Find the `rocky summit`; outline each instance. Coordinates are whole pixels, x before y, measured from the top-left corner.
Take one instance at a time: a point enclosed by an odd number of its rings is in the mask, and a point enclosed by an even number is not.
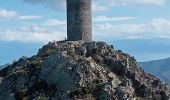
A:
[[[103,42],[92,42],[86,43],[82,41],[59,41],[55,42],[51,42],[48,44],[43,46],[36,55],[30,58],[24,57],[21,58],[17,61],[1,70],[0,73],[0,100],[168,100],[170,97],[169,87],[166,84],[156,77],[150,74],[144,72],[143,70],[138,64],[134,57],[122,52],[121,50],[115,50],[114,47]]]

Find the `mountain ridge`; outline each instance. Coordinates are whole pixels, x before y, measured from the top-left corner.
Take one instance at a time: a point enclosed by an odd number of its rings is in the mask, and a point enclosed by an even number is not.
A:
[[[0,65],[0,70],[10,65],[11,64],[6,64],[4,65]]]
[[[157,76],[163,80],[168,84],[170,85],[170,77],[169,79],[170,71],[170,58],[166,58],[164,59],[156,60],[144,62],[140,62],[140,64],[144,69],[146,71],[152,73],[152,74]]]

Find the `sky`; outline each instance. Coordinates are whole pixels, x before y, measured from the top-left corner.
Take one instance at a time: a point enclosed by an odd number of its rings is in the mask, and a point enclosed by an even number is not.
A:
[[[93,40],[98,41],[104,41],[110,44],[114,45],[115,48],[120,50],[133,56],[139,61],[145,61],[166,58],[170,57],[170,0],[92,0],[93,28]],[[16,60],[22,56],[26,56],[30,57],[38,52],[38,49],[50,41],[57,40],[62,40],[66,38],[67,31],[66,22],[66,0],[0,0],[0,65],[11,63],[14,59]]]

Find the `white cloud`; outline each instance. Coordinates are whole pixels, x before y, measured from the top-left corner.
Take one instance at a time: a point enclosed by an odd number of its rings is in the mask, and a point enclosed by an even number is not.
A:
[[[0,19],[13,19],[17,18],[18,15],[17,12],[4,9],[1,9],[0,7]]]
[[[156,5],[161,6],[165,4],[165,0],[109,0],[109,5],[114,7],[115,6],[123,6],[136,5]]]
[[[66,24],[60,22],[64,22],[59,20],[58,21],[57,19],[58,23],[53,23],[51,22],[50,24],[50,20],[52,21],[52,19],[50,19],[48,20],[47,20],[40,24],[41,25],[33,24],[29,25],[27,23],[26,25],[22,24],[18,26],[8,27],[7,29],[1,28],[0,29],[0,41],[8,41],[13,42],[11,41],[26,42],[36,42],[47,43],[48,41],[57,40],[64,40],[62,39],[66,38]],[[56,21],[56,19],[53,19],[53,21]]]
[[[117,25],[110,23],[98,24],[94,25],[94,35],[100,37],[106,37],[114,39],[126,39],[143,38],[170,38],[170,21],[162,18],[154,18],[156,19],[152,19],[150,22],[146,23],[130,24],[121,24]]]
[[[122,7],[131,6],[135,6],[144,5],[144,6],[146,5],[151,6],[153,5],[158,6],[162,6],[164,5],[166,0],[93,0],[93,11],[109,11],[111,9],[115,9],[112,7]]]
[[[43,25],[52,26],[62,25],[66,25],[66,21],[62,21],[55,19],[50,19],[46,20],[43,24]]]
[[[29,15],[25,16],[27,15],[23,16],[19,16],[18,19],[21,20],[27,20],[36,19],[40,19],[42,17],[40,16]]]
[[[127,20],[136,19],[136,17],[111,17],[103,16],[100,16],[96,17],[92,20],[95,21],[101,22],[108,21],[120,21]]]
[[[92,4],[92,9],[95,13],[96,11],[99,12],[103,12],[108,11],[108,7],[107,6],[103,6],[94,2]]]
[[[167,20],[163,18],[155,18],[150,21],[146,23],[123,24],[116,24],[111,22],[101,23],[100,24],[95,22],[94,21],[93,28],[93,35],[94,39],[97,38],[102,38],[106,37],[112,39],[130,39],[149,38],[170,38],[170,20]],[[48,41],[57,40],[64,40],[62,39],[66,38],[67,30],[66,21],[59,20],[55,19],[48,19],[50,20],[46,20],[39,25],[34,24],[28,25],[29,24],[26,25],[14,26],[11,28],[4,29],[0,28],[0,41],[10,41],[29,42],[43,42],[47,43]]]
[[[111,7],[127,6],[134,5],[154,5],[161,6],[165,4],[165,0],[91,0],[93,1],[92,5],[93,3],[92,9],[93,7],[93,11],[109,11],[107,10],[111,9]],[[22,0],[28,3],[35,4],[40,4],[48,8],[50,8],[58,11],[59,10],[65,10],[66,8],[66,0]]]
[[[61,10],[66,9],[66,8],[65,4],[66,6],[66,0],[23,0],[23,1],[33,4],[41,4],[46,7],[49,8],[56,10]]]
[[[16,12],[17,11],[12,11],[0,8],[0,19],[6,20],[6,19],[10,20],[9,19],[11,20],[12,19],[25,20],[38,19],[42,18],[40,17],[42,16],[28,15],[21,15]]]
[[[55,40],[59,40],[64,39],[65,35],[63,32],[60,32],[56,31],[55,33],[55,31],[51,33],[52,32],[48,33],[44,33],[28,32],[22,33],[18,31],[9,31],[11,30],[7,31],[6,33],[2,34],[0,34],[0,40],[2,41],[13,42],[11,41],[24,42],[28,43],[33,42],[38,42],[47,43],[49,41]]]

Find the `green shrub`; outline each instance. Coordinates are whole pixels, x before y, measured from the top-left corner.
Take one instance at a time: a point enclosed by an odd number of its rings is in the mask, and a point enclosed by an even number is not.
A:
[[[85,86],[85,87],[77,89],[76,90],[71,92],[70,95],[71,98],[75,97],[73,96],[81,97],[87,94],[93,94],[96,90],[97,89],[95,84],[94,83],[90,83]]]
[[[67,54],[69,54],[73,53],[74,50],[71,48],[70,48],[67,50]]]
[[[45,53],[47,54],[45,55],[51,55],[57,53],[57,51],[53,49],[47,49]]]
[[[44,96],[39,96],[35,99],[38,100],[48,100],[48,98]]]
[[[127,82],[127,80],[122,76],[119,75],[117,76],[118,78],[121,82],[120,86],[121,85],[122,86],[126,86]]]

